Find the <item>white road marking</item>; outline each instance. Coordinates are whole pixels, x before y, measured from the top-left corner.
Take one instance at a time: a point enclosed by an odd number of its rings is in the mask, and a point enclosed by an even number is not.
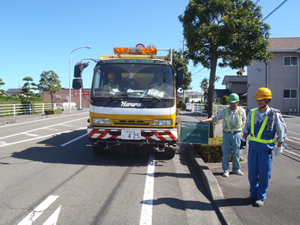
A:
[[[294,152],[290,151],[286,149],[282,152],[285,153],[286,152],[290,154],[295,156],[300,157],[300,155]]]
[[[300,144],[299,143],[299,141],[295,141],[290,139],[291,138],[286,138],[286,140],[296,143]]]
[[[33,120],[24,122],[20,122],[11,124],[8,124],[0,126],[0,128],[4,127],[19,126],[23,124],[33,123],[36,122],[40,122],[41,119],[36,119],[38,120]],[[45,121],[46,120],[57,119],[57,117],[52,117],[50,118],[44,118],[41,120]],[[60,115],[59,117],[61,118],[71,116],[69,115]],[[84,113],[78,113],[75,115],[82,114],[86,114],[86,112],[82,112]]]
[[[68,130],[70,131],[61,132],[47,135],[43,136],[41,136],[29,139],[24,140],[11,143],[7,143],[3,142],[2,146],[1,144],[0,147],[8,146],[21,143],[30,141],[39,139],[48,137],[55,136],[66,133],[69,133],[75,130]],[[80,130],[82,129],[77,129]],[[84,129],[86,129],[85,127]]]
[[[295,137],[290,137],[288,138],[287,139],[287,140],[294,139],[300,141],[300,139]]]
[[[80,136],[72,140],[61,145],[59,146],[65,146],[83,137],[87,135],[87,133],[85,134]]]
[[[19,223],[17,224],[20,225],[31,225],[49,206],[60,196],[55,195],[51,195],[45,200],[30,213]]]
[[[38,134],[34,134],[26,133],[22,133],[27,136],[31,136],[35,137],[40,136]]]
[[[287,125],[300,126],[300,125],[292,123],[286,123]]]
[[[143,198],[141,214],[140,219],[140,225],[151,225],[152,223],[152,215],[153,201],[154,185],[154,181],[155,161],[155,157],[154,155],[150,155],[149,160],[145,185],[144,194]]]
[[[293,134],[299,135],[300,134],[295,132],[289,131],[288,130],[288,134],[292,133]]]
[[[3,146],[4,146],[8,143],[1,141],[0,141],[0,147]]]
[[[61,208],[61,206],[58,207],[60,208],[57,208],[53,214],[45,221],[46,222],[42,224],[44,225],[56,225],[58,220],[59,215]]]
[[[49,125],[51,126],[41,127],[36,129],[30,130],[23,132],[17,133],[7,136],[1,137],[0,139],[3,139],[13,137],[18,135],[22,135],[23,134],[32,132],[41,130],[45,130],[46,128],[46,130],[50,128],[51,131],[51,127],[60,125],[61,124],[65,124],[63,123],[58,123],[60,124]],[[64,123],[66,123],[73,122],[78,120],[82,120],[82,118],[74,120],[71,120],[67,122]],[[57,130],[56,128],[55,130]]]

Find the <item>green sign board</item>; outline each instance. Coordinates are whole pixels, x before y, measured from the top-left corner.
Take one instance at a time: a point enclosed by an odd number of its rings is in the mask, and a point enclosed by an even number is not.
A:
[[[181,121],[180,124],[180,142],[183,143],[203,144],[208,144],[209,140],[209,123],[204,123],[189,121]]]

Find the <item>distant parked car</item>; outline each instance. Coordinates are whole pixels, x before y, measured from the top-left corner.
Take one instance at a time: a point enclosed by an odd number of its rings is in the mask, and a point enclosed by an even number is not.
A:
[[[191,111],[192,109],[192,104],[190,103],[186,103],[186,110]]]

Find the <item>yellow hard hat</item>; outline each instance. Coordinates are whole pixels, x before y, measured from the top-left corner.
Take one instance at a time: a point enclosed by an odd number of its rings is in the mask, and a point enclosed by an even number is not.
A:
[[[109,73],[108,76],[109,80],[111,78],[116,78],[115,74],[113,73]]]
[[[258,89],[255,96],[252,98],[255,99],[259,100],[266,99],[272,99],[272,93],[270,89],[263,87],[262,87]]]

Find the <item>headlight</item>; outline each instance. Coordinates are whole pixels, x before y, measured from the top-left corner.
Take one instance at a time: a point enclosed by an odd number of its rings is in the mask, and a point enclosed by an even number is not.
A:
[[[93,118],[93,124],[98,124],[107,125],[111,125],[111,122],[109,118]]]
[[[171,126],[172,124],[172,120],[154,120],[152,124],[152,126]]]

